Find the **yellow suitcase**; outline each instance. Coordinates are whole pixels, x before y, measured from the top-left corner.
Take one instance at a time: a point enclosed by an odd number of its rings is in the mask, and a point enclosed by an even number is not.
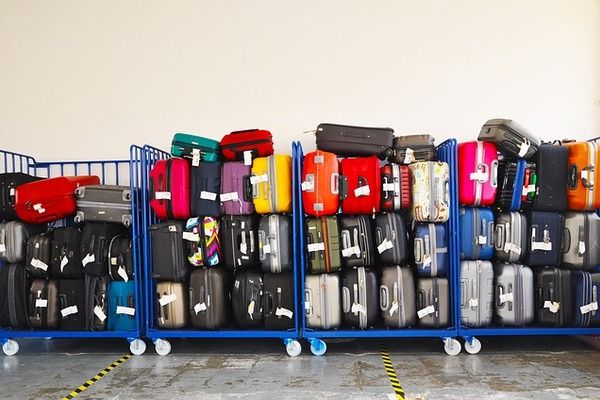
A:
[[[261,157],[253,159],[251,180],[253,191],[253,202],[255,207],[255,211],[260,214],[277,213],[291,213],[292,207],[292,158],[288,155],[274,155],[267,157]]]

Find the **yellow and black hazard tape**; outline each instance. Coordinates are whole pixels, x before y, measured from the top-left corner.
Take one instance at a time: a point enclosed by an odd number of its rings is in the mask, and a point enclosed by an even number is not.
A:
[[[62,400],[69,400],[73,399],[93,385],[113,370],[134,356],[131,354],[127,354],[109,365],[93,377],[61,399]]]
[[[380,343],[380,351],[384,366],[390,382],[392,386],[397,400],[405,400],[405,393],[403,388],[398,378],[397,373],[394,367],[387,348],[384,343]]]

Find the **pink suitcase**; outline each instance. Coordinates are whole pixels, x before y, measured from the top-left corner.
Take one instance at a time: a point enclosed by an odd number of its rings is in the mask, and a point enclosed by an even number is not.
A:
[[[151,195],[150,205],[159,219],[163,220],[170,219],[188,219],[190,216],[190,165],[189,161],[181,158],[172,158],[164,160],[158,160],[154,166],[150,173]]]
[[[459,193],[459,201],[461,205],[478,206],[493,205],[495,200],[497,184],[498,156],[496,144],[489,142],[473,141],[458,144],[458,171]]]

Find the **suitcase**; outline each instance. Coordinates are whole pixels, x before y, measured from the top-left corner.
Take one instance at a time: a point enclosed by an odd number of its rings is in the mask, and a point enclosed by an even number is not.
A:
[[[221,206],[221,213],[228,215],[248,215],[254,213],[253,195],[252,186],[250,182],[251,172],[251,167],[241,162],[225,162],[222,167],[221,178],[220,200]]]
[[[28,174],[17,172],[12,173],[0,173],[0,221],[10,221],[18,218],[14,210],[15,202],[15,195],[16,187],[23,184],[37,181],[43,179]]]
[[[529,221],[528,250],[525,260],[525,264],[529,266],[560,266],[562,251],[562,236],[564,228],[564,217],[561,213],[549,212],[533,211],[529,214],[528,223]]]
[[[215,140],[184,133],[176,133],[173,138],[171,144],[171,154],[175,157],[191,158],[192,162],[192,165],[197,166],[200,161],[210,162],[214,162],[219,160],[220,151],[219,142]]]
[[[252,157],[264,157],[271,156],[274,151],[272,135],[270,131],[258,129],[250,129],[231,132],[222,138],[220,144],[221,150],[224,158],[228,160],[242,160],[246,157],[248,162],[247,165],[251,165],[251,161]]]
[[[307,218],[306,222],[307,228],[306,227],[307,252],[308,268],[311,273],[325,273],[336,272],[341,268],[340,237],[338,227],[338,220],[336,216],[323,217],[316,218]]]
[[[189,313],[188,309],[189,305],[188,288],[186,283],[165,281],[166,282],[158,282],[156,287],[157,305],[158,314],[157,325],[158,329],[180,329],[189,326]]]
[[[338,211],[339,205],[339,162],[337,156],[331,153],[319,150],[309,153],[304,156],[302,172],[302,183],[301,185],[304,208],[305,213],[312,216],[333,215]]]
[[[475,260],[477,261],[461,261],[461,278],[460,282],[461,298],[461,325],[469,327],[482,327],[489,326],[492,321],[494,306],[494,272],[492,263],[488,261]]]
[[[84,273],[82,264],[81,245],[82,231],[80,225],[69,227],[61,227],[54,230],[52,246],[52,257],[50,269],[50,276],[54,278],[71,279],[83,278]]]
[[[291,213],[292,209],[292,158],[288,155],[274,155],[267,157],[261,157],[254,159],[252,166],[250,181],[253,189],[253,200],[255,211],[260,214],[279,213]]]
[[[413,326],[416,324],[415,284],[411,267],[390,266],[381,268],[380,303],[380,308],[384,326],[391,328],[405,328]]]
[[[6,264],[0,267],[0,327],[11,328],[19,328],[23,329],[29,327],[29,305],[28,299],[30,286],[24,266],[17,264]]]
[[[490,119],[482,127],[477,140],[491,142],[496,144],[501,152],[507,156],[528,159],[532,158],[535,154],[540,146],[540,142],[539,138],[535,136],[514,121],[509,119]]]
[[[191,326],[198,329],[207,330],[214,330],[224,327],[228,321],[228,316],[229,300],[231,297],[231,288],[229,274],[224,269],[216,268],[202,269],[193,271],[190,276],[189,299],[189,309]]]
[[[40,279],[35,279],[32,283],[29,293],[28,309],[29,311],[29,323],[32,328],[41,329],[57,329],[59,326],[59,295],[58,282],[54,280]]]
[[[414,230],[414,259],[418,277],[444,277],[447,275],[448,263],[448,251],[446,235],[446,227],[442,224],[416,224]]]
[[[258,235],[259,245],[259,257],[261,268],[264,272],[278,273],[287,272],[291,272],[293,264],[292,235],[293,226],[292,225],[292,217],[274,214],[262,216],[259,223]]]
[[[524,326],[530,323],[534,320],[534,283],[533,272],[529,267],[518,264],[512,264],[497,262],[494,265],[495,287],[495,301],[495,313],[497,321],[500,325]]]
[[[495,224],[494,245],[494,255],[497,260],[509,262],[519,262],[524,256],[527,250],[529,237],[528,232],[527,219],[522,213],[514,212],[500,213],[496,218]]]
[[[415,220],[421,222],[446,222],[449,217],[449,167],[447,163],[443,162],[416,162],[409,165],[411,180],[412,206],[412,215]]]
[[[187,249],[187,259],[192,266],[201,267],[210,267],[217,266],[223,258],[219,236],[220,224],[217,218],[211,217],[197,217],[191,218],[187,221],[185,231],[183,234]]]
[[[600,217],[594,213],[580,213],[566,212],[564,221],[565,227],[563,233],[562,256],[562,265],[571,268],[577,268],[590,270],[600,265]]]
[[[560,269],[556,267],[547,267],[536,270],[535,275],[535,319],[537,324],[545,326],[556,327],[562,327],[571,326],[573,321],[573,299],[572,292],[571,271]]]
[[[367,267],[373,266],[375,261],[375,252],[370,217],[364,216],[342,216],[339,220],[340,237],[342,245],[341,256],[342,254],[342,263],[343,267],[349,268],[362,266]]]
[[[381,209],[387,211],[398,211],[402,209],[409,209],[411,201],[410,185],[410,175],[408,166],[392,164],[387,164],[381,168],[381,184],[382,188],[381,197]]]
[[[27,242],[25,264],[29,276],[33,278],[45,278],[49,276],[51,271],[49,270],[52,260],[52,249],[53,231],[50,231],[31,236]]]
[[[223,254],[223,262],[224,266],[232,270],[240,268],[252,268],[257,266],[259,262],[258,253],[258,225],[256,219],[252,216],[224,216],[221,220],[221,242]]]
[[[76,214],[76,208],[75,190],[79,187],[100,184],[100,179],[96,176],[72,176],[68,177],[62,176],[60,177],[50,178],[24,184],[17,187],[15,191],[15,204],[14,209],[17,215],[22,221],[30,223],[46,223],[61,219]]]
[[[393,141],[393,155],[389,157],[389,161],[400,164],[409,164],[415,161],[429,161],[434,160],[436,156],[435,139],[433,136],[426,134],[421,134],[417,135],[408,135],[395,137]]]
[[[416,300],[417,315],[420,327],[433,328],[438,328],[447,327],[450,323],[450,305],[448,280],[443,278],[429,278],[427,279],[419,279],[417,283]]]
[[[73,331],[83,331],[86,327],[86,285],[84,279],[78,279],[74,280],[68,279],[62,279],[58,281],[59,291],[59,304],[60,330]]]
[[[108,314],[107,329],[111,331],[131,331],[136,329],[136,315],[135,292],[135,282],[114,281],[109,283],[108,292]]]
[[[567,205],[568,165],[568,158],[569,152],[566,147],[547,144],[542,144],[537,152],[535,160],[537,172],[537,183],[536,196],[533,202],[533,209],[543,211],[550,211],[561,212],[565,210]]]
[[[170,219],[186,219],[190,217],[190,165],[188,161],[181,158],[170,158],[172,159],[158,160],[150,172],[149,176],[150,180],[150,188],[151,196],[150,205],[158,218],[163,220]]]
[[[86,330],[97,331],[102,331],[106,329],[108,314],[108,286],[109,280],[108,276],[95,276],[85,275],[85,304]]]
[[[164,281],[182,282],[187,280],[189,273],[188,263],[185,257],[186,251],[183,237],[184,231],[184,225],[182,221],[168,221],[149,226],[151,239],[152,255],[152,278]]]
[[[279,274],[265,273],[263,277],[263,310],[265,326],[265,330],[284,330],[293,329],[295,325],[294,314],[295,307],[294,296],[293,279],[292,274]]]
[[[22,263],[26,261],[27,240],[33,236],[45,231],[47,226],[43,225],[32,225],[17,221],[10,221],[0,225],[0,260],[9,263]]]
[[[375,243],[378,263],[384,265],[394,265],[403,264],[407,257],[407,235],[405,223],[402,214],[396,213],[384,213],[376,215],[375,222]]]
[[[77,188],[75,192],[77,208],[77,212],[75,218],[75,223],[88,222],[97,222],[120,223],[129,228],[132,223],[132,217],[131,190],[128,186],[96,185],[98,186],[85,186]]]
[[[460,161],[458,167],[459,202],[464,205],[479,206],[493,205],[496,197],[498,166],[498,155],[496,145],[490,142],[472,141],[474,142],[459,143],[457,156]]]
[[[201,162],[198,166],[191,167],[191,178],[190,188],[191,196],[191,214],[194,216],[212,216],[217,217],[221,215],[221,207],[219,198],[221,183],[221,170],[222,166],[220,162]]]
[[[238,271],[234,277],[234,283],[232,291],[231,300],[233,312],[233,317],[236,324],[241,328],[255,328],[263,325],[263,306],[262,302],[263,288],[263,281],[262,274],[250,271]]]
[[[521,208],[531,208],[537,192],[537,171],[535,163],[531,162],[527,162],[525,165],[524,181],[521,198]]]
[[[574,326],[579,327],[600,326],[600,312],[598,310],[600,291],[600,273],[592,273],[585,271],[572,271],[572,287],[574,303]]]
[[[381,206],[381,187],[380,162],[375,156],[367,158],[346,158],[341,160],[340,194],[341,208],[343,213],[348,214],[373,214],[379,211]]]
[[[324,123],[318,125],[316,132],[316,143],[317,149],[334,153],[338,155],[358,157],[365,156],[377,156],[382,160],[394,154],[393,147],[394,131],[390,128],[383,128],[363,127]]]
[[[340,279],[338,274],[322,274],[318,275],[306,275],[305,280],[305,305],[306,327],[314,329],[324,329],[326,330],[338,328],[341,324],[342,315],[340,285]]]
[[[109,256],[108,258],[110,244],[113,238],[117,236],[127,234],[128,230],[123,226],[119,224],[101,223],[85,223],[83,226],[81,240],[81,249],[80,253],[82,257],[81,261],[85,274],[93,276],[103,276],[108,275]]]
[[[582,211],[589,210],[594,210],[600,208],[600,190],[595,190],[596,187],[600,187],[600,174],[596,173],[597,165],[600,169],[600,151],[596,142],[582,142],[566,143],[565,146],[568,150],[568,165],[567,204],[569,209]]]
[[[379,287],[377,275],[373,270],[361,267],[344,270],[342,276],[342,308],[344,324],[348,326],[362,329],[366,329],[373,326],[378,322],[379,316]]]
[[[134,278],[135,273],[134,269],[132,249],[132,241],[130,236],[126,234],[123,234],[113,237],[109,245],[108,258],[108,273],[112,281],[122,281],[127,282]]]
[[[525,162],[524,160],[512,161],[500,159],[498,163],[498,184],[496,194],[495,205],[504,210],[513,210],[515,211],[521,208],[522,198],[522,194],[525,193],[524,181],[525,171],[524,166]],[[519,181],[523,184],[518,185]]]
[[[472,260],[488,260],[492,258],[494,254],[494,214],[492,210],[488,208],[481,208],[461,207],[459,212],[460,242],[460,255],[461,259]]]

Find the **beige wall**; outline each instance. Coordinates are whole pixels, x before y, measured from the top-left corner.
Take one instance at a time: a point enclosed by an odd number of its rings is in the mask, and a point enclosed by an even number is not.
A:
[[[68,1],[0,0],[0,147],[33,154],[37,159],[127,157],[129,143],[149,143],[166,148],[174,131],[192,132],[218,138],[228,131],[249,127],[267,128],[274,132],[280,152],[287,150],[289,141],[298,138],[313,148],[313,136],[300,133],[323,121],[393,126],[397,133],[429,132],[440,138],[455,136],[461,139],[475,138],[481,124],[490,117],[512,117],[545,138],[600,136],[600,2],[596,0],[526,0],[282,1],[156,1],[152,0]]]

